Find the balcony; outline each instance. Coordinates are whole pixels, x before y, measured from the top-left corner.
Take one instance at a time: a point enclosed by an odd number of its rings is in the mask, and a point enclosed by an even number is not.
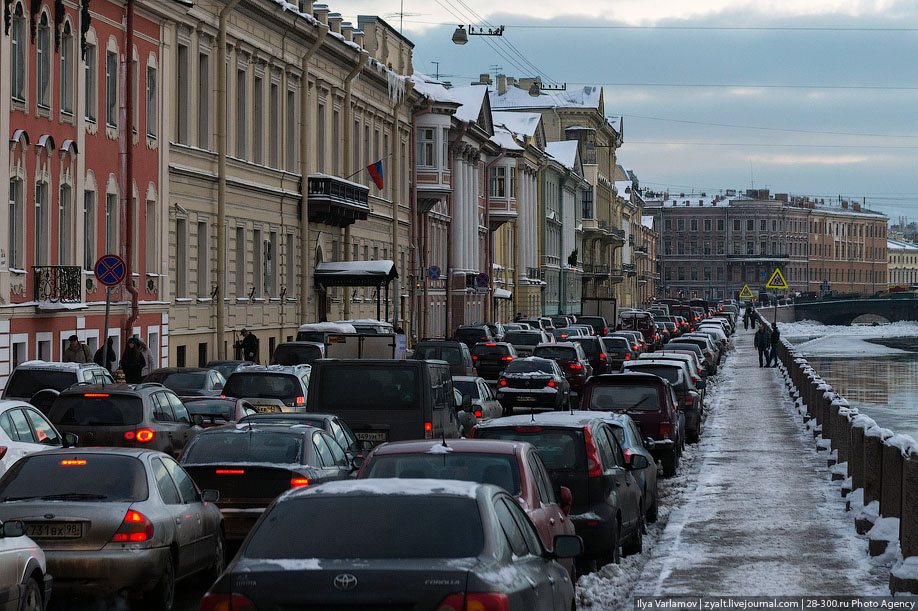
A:
[[[370,210],[368,199],[369,190],[366,186],[336,177],[323,174],[313,174],[308,177],[309,219],[310,221],[338,227],[344,227],[357,221],[366,219]]]
[[[610,273],[610,266],[607,264],[601,264],[583,263],[583,271],[585,276],[608,276]]]
[[[81,304],[81,293],[82,271],[80,266],[33,266],[33,300],[40,303],[45,302],[67,304]]]
[[[638,246],[634,248],[634,257],[639,258],[648,257],[648,252],[647,247],[642,245],[643,246]]]
[[[625,274],[622,268],[613,268],[610,272],[610,279],[611,283],[615,284],[623,282]]]
[[[625,242],[625,232],[623,229],[609,228],[608,227],[606,239],[607,244],[619,247],[624,246]]]
[[[637,271],[636,264],[632,263],[627,263],[622,265],[622,269],[624,273],[630,277],[637,276]]]
[[[525,277],[520,281],[533,285],[545,285],[544,276],[544,272],[539,268],[527,267]]]
[[[518,215],[515,200],[496,198],[489,198],[489,228],[491,232],[496,231],[505,223],[514,221]]]

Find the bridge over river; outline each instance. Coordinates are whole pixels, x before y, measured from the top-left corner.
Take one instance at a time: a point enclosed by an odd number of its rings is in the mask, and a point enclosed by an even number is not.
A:
[[[804,320],[811,320],[830,325],[845,325],[855,322],[879,322],[918,321],[918,299],[860,299],[828,300],[794,304],[778,307],[777,322],[792,322]],[[772,321],[774,313],[772,307],[758,308],[765,319]]]

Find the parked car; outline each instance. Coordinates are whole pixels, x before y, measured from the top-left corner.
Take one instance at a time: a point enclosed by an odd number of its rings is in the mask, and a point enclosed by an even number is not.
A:
[[[510,611],[568,610],[574,608],[574,588],[566,569],[555,560],[577,556],[583,547],[577,536],[561,535],[554,540],[554,552],[546,551],[535,528],[514,498],[497,486],[446,480],[417,480],[408,485],[405,480],[381,479],[335,482],[288,491],[270,506],[238,554],[201,601],[201,610],[290,607],[304,609],[362,608],[447,609],[500,609]],[[398,524],[398,536],[393,536],[392,526]]]
[[[418,360],[440,360],[448,362],[453,376],[461,375],[466,376],[475,375],[475,368],[470,349],[465,343],[457,340],[431,339],[427,338],[420,341],[415,347],[411,358]]]
[[[554,340],[559,342],[568,341],[574,337],[581,337],[587,335],[583,330],[577,327],[566,326],[559,328],[555,328],[551,335]]]
[[[714,346],[709,337],[703,337],[695,336],[693,332],[682,336],[676,340],[667,344],[674,347],[676,346],[693,345],[699,348],[708,366],[708,370],[711,375],[716,374],[720,358],[718,349]]]
[[[625,414],[610,414],[609,418],[603,418],[607,423],[611,425],[611,429],[622,449],[626,462],[631,464],[633,455],[643,455],[647,462],[647,466],[642,469],[632,469],[632,475],[642,492],[646,523],[654,523],[658,520],[659,499],[657,487],[658,468],[651,451],[655,443],[651,438],[642,436],[637,425],[631,417]]]
[[[498,398],[506,414],[512,414],[515,406],[557,410],[569,408],[571,388],[566,376],[554,360],[535,357],[527,357],[514,360],[504,371],[498,383]]]
[[[0,400],[0,476],[16,461],[22,457],[33,453],[55,448],[69,447],[77,445],[78,437],[71,433],[62,435],[44,415],[28,403],[12,400]]]
[[[513,345],[519,357],[531,356],[536,346],[542,343],[551,342],[550,335],[541,330],[527,330],[525,331],[511,331],[505,334],[504,341]]]
[[[537,346],[534,352],[535,357],[554,360],[559,366],[570,384],[571,390],[580,393],[586,381],[592,374],[592,368],[580,344],[572,342],[564,342],[555,344],[541,344]]]
[[[376,359],[323,359],[315,363],[306,408],[307,412],[336,414],[348,422],[360,441],[377,445],[382,442],[441,437],[455,438],[459,436],[459,418],[455,408],[451,372],[448,364],[443,361],[392,360]]]
[[[108,370],[94,363],[63,363],[34,360],[21,363],[14,369],[7,382],[1,398],[5,400],[19,400],[28,402],[45,414],[58,393],[78,383],[103,384],[115,384],[114,379]]]
[[[176,367],[169,367],[155,370],[143,378],[143,382],[152,382],[160,384],[172,390],[181,397],[190,396],[220,396],[226,380],[218,371],[206,368]]]
[[[174,392],[157,383],[145,383],[134,385],[79,385],[63,391],[55,400],[48,413],[49,420],[63,433],[74,433],[79,439],[79,446],[106,446],[157,450],[177,457],[188,442],[202,431],[200,417],[192,418],[184,404]]]
[[[654,441],[653,456],[662,462],[664,475],[668,477],[675,475],[678,465],[684,438],[683,423],[677,408],[678,401],[669,382],[657,376],[643,373],[620,373],[592,377],[584,389],[581,406],[584,410],[609,411],[628,414],[636,421],[644,437],[651,437]]]
[[[238,398],[245,398],[260,412],[296,411],[304,409],[310,382],[312,367],[308,365],[296,365],[292,366],[272,365],[266,366],[254,365],[234,371],[227,380],[223,389],[223,395]]]
[[[326,348],[324,343],[308,341],[292,341],[279,343],[275,348],[271,361],[272,365],[292,366],[305,364],[310,365],[316,360],[326,357]]]
[[[580,345],[592,368],[592,374],[596,375],[604,373],[609,373],[613,371],[613,355],[606,352],[600,336],[593,336],[589,337],[578,337],[571,340],[572,342]]]
[[[536,528],[546,549],[552,551],[555,536],[576,534],[573,522],[568,519],[572,501],[571,490],[560,485],[557,491],[537,451],[531,444],[523,442],[484,440],[455,440],[448,443],[433,440],[390,443],[379,446],[369,455],[357,475],[357,479],[392,478],[458,480],[492,484],[503,489],[515,497]],[[573,558],[562,561],[574,581],[575,577]]]
[[[242,360],[216,360],[210,361],[205,365],[206,368],[214,370],[218,372],[226,379],[235,371],[243,367],[251,366],[253,363]]]
[[[227,397],[198,396],[200,397],[185,397],[181,399],[192,418],[199,415],[202,420],[201,427],[206,428],[235,422],[248,415],[257,413],[255,407],[245,399],[239,399]]]
[[[601,316],[578,316],[577,320],[577,324],[588,325],[593,329],[595,335],[601,336],[605,336],[611,331],[610,326],[606,319]]]
[[[332,436],[351,460],[359,456],[363,458],[368,450],[357,438],[355,434],[344,420],[333,414],[299,413],[257,413],[240,419],[239,424],[263,424],[295,426],[299,425],[316,427],[324,430]]]
[[[506,342],[480,342],[473,347],[472,356],[477,375],[486,380],[496,382],[507,365],[519,356],[513,345]]]
[[[3,608],[10,611],[44,611],[47,607],[51,594],[53,578],[47,571],[45,554],[35,542],[25,535],[25,528],[22,522],[13,520],[0,523],[0,565],[14,569],[0,572],[0,592],[7,593]]]
[[[567,327],[571,324],[573,324],[571,319],[566,316],[559,316],[561,315],[549,317],[556,331],[561,328]]]
[[[706,377],[702,369],[702,364],[696,354],[692,352],[680,351],[659,351],[659,352],[640,356],[639,361],[649,360],[654,361],[665,361],[670,360],[679,361],[685,363],[688,367],[692,382],[704,395],[705,385],[699,383],[704,381]]]
[[[478,423],[479,419],[475,414],[475,410],[471,403],[471,397],[465,396],[454,386],[452,390],[454,399],[453,404],[457,414],[459,425],[459,437],[464,438],[468,432]]]
[[[353,327],[357,334],[364,334],[368,335],[381,334],[395,334],[393,325],[389,322],[372,319],[354,319],[350,320],[332,321],[338,325],[349,325]]]
[[[466,344],[471,351],[478,342],[492,342],[496,341],[489,329],[486,325],[463,325],[458,327],[453,336],[453,338]]]
[[[356,469],[338,443],[323,430],[314,427],[261,424],[229,425],[208,429],[191,442],[181,458],[181,464],[199,486],[217,490],[221,493],[217,505],[223,514],[225,537],[230,540],[239,540],[245,537],[270,503],[281,493],[291,488],[303,487],[346,478]]]
[[[623,372],[649,373],[666,379],[671,385],[676,395],[678,403],[678,408],[683,415],[686,440],[691,443],[696,443],[699,439],[703,427],[704,413],[701,390],[692,381],[693,377],[687,363],[671,360],[660,360],[641,359],[627,363],[623,368]],[[700,381],[696,383],[703,388],[706,382]]]
[[[173,604],[176,580],[202,573],[208,581],[222,574],[226,558],[220,511],[214,503],[219,495],[213,490],[200,491],[185,470],[169,456],[153,450],[117,448],[58,449],[31,455],[19,460],[0,480],[0,521],[19,520],[25,524],[26,534],[42,547],[47,557],[47,572],[53,576],[55,596],[62,598],[92,594],[109,596],[126,592],[133,596],[142,595],[147,606],[168,610]]]
[[[584,558],[591,561],[618,562],[621,549],[626,555],[642,551],[644,519],[643,497],[630,471],[648,467],[644,456],[633,457],[630,463],[625,461],[623,451],[610,427],[599,414],[577,411],[572,413],[545,414],[506,417],[480,424],[473,432],[474,439],[527,441],[537,449],[555,485],[567,487],[572,493],[571,519],[585,544]]]
[[[620,371],[623,364],[628,361],[637,357],[638,352],[632,349],[630,338],[620,336],[608,335],[600,339],[605,353],[610,360],[610,373]]]
[[[465,396],[469,396],[475,417],[482,421],[502,416],[503,409],[497,397],[496,392],[483,378],[471,376],[453,376],[453,387]]]

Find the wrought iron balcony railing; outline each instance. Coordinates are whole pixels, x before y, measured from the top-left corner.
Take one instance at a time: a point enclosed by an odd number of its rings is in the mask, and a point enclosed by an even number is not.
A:
[[[33,300],[40,302],[73,303],[81,303],[81,291],[82,271],[80,266],[33,266]]]

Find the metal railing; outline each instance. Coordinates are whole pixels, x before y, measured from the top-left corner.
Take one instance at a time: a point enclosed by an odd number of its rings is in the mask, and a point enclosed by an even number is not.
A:
[[[80,266],[33,266],[33,300],[40,302],[71,303],[81,303],[81,291],[82,271]]]

